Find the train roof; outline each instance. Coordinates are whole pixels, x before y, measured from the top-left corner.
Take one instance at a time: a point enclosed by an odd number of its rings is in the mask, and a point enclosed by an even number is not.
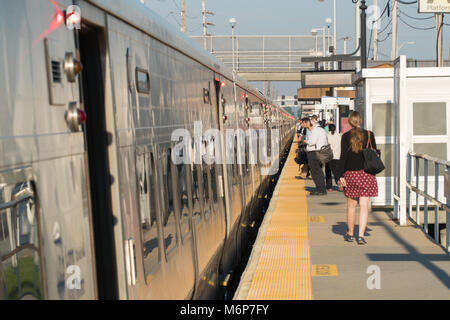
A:
[[[139,29],[169,46],[203,64],[218,73],[231,80],[233,79],[233,75],[232,71],[216,58],[197,43],[171,25],[164,19],[152,10],[143,4],[138,0],[86,0],[89,2],[109,13],[114,16]],[[236,76],[236,83],[243,88],[266,101],[272,104],[267,97],[238,76]]]

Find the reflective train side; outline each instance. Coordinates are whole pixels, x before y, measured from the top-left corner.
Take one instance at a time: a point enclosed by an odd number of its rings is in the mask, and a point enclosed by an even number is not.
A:
[[[216,298],[224,291],[219,289],[234,271],[241,255],[249,232],[257,218],[257,208],[269,185],[270,177],[261,175],[261,164],[249,164],[247,153],[245,164],[175,164],[170,158],[177,142],[172,140],[172,133],[178,129],[186,130],[194,137],[196,120],[201,122],[203,130],[216,129],[223,133],[227,130],[279,129],[280,153],[286,148],[294,132],[293,118],[274,106],[259,92],[237,77],[234,82],[232,73],[217,61],[137,1],[78,1],[83,19],[80,30],[72,31],[63,26],[49,30],[58,13],[72,4],[71,0],[57,2],[57,9],[51,1],[1,0],[0,28],[5,31],[0,39],[0,257],[0,299],[157,299]],[[70,77],[71,56],[81,60],[84,70],[77,78]],[[238,142],[248,147],[249,140],[238,136]],[[85,114],[88,119],[83,125],[77,124]],[[220,143],[225,158],[225,139]]]

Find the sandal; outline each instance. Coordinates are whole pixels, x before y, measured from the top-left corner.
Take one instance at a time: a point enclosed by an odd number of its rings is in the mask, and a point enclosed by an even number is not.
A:
[[[358,237],[357,242],[360,246],[361,245],[367,244],[367,242],[364,237]]]
[[[353,242],[355,238],[354,236],[349,234],[348,231],[349,230],[347,230],[344,237],[345,237],[345,241],[349,242]]]

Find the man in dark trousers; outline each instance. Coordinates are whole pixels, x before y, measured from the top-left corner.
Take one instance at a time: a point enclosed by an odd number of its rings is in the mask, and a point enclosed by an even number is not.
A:
[[[317,126],[317,122],[310,119],[307,123],[307,127],[310,132],[309,132],[305,141],[307,145],[307,149],[308,163],[311,171],[311,175],[314,182],[316,186],[316,190],[310,193],[310,195],[327,195],[326,188],[325,177],[323,171],[321,167],[321,163],[317,157],[317,151],[319,150],[324,146],[328,144],[326,131],[322,127]]]

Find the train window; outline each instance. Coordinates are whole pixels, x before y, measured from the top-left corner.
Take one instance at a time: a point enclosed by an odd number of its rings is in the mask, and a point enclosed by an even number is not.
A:
[[[198,171],[199,165],[195,164],[191,165],[192,171],[192,192],[193,218],[196,223],[199,223],[201,220],[201,215],[200,192],[201,174],[199,170]]]
[[[189,221],[189,202],[187,184],[186,174],[186,170],[187,164],[181,164],[176,166],[178,194],[178,201],[180,210],[180,222],[181,238],[183,242],[186,236],[190,234],[191,227]]]
[[[203,195],[204,211],[204,215],[205,219],[208,219],[212,211],[211,204],[211,172],[209,168],[210,167],[204,160],[203,162],[202,170],[203,174]]]
[[[210,167],[211,185],[211,192],[212,200],[214,204],[218,203],[218,196],[217,183],[216,164],[212,164]]]
[[[232,184],[239,184],[239,173],[238,154],[238,142],[237,135],[234,140],[235,140],[234,145],[234,161],[233,165],[234,171],[233,169],[234,175],[234,183]]]
[[[1,232],[0,245],[0,299],[16,300],[17,299],[39,299],[43,298],[41,275],[42,270],[41,263],[39,239],[39,221],[36,196],[34,186],[31,180],[14,184],[0,184],[0,228]]]
[[[210,90],[205,88],[203,88],[203,100],[205,104],[210,104]]]
[[[170,150],[169,148],[165,157],[162,162],[162,179],[163,187],[162,192],[163,202],[162,219],[164,239],[164,244],[166,255],[168,255],[177,245],[176,222],[175,214],[174,209],[174,197],[172,177],[172,170],[171,166],[173,165],[170,154]]]
[[[152,154],[146,153],[137,156],[136,170],[139,194],[140,216],[141,235],[143,244],[143,258],[145,278],[147,283],[151,282],[152,276],[157,270],[160,264],[160,254],[158,240],[156,198],[155,187],[154,162]]]
[[[145,69],[136,68],[136,78],[137,90],[139,93],[148,94],[150,93],[150,79],[148,71],[144,70]]]
[[[244,173],[246,176],[250,174],[250,167],[249,154],[249,150],[250,146],[249,145],[249,141],[250,139],[248,135],[246,135],[245,138],[245,173]]]

